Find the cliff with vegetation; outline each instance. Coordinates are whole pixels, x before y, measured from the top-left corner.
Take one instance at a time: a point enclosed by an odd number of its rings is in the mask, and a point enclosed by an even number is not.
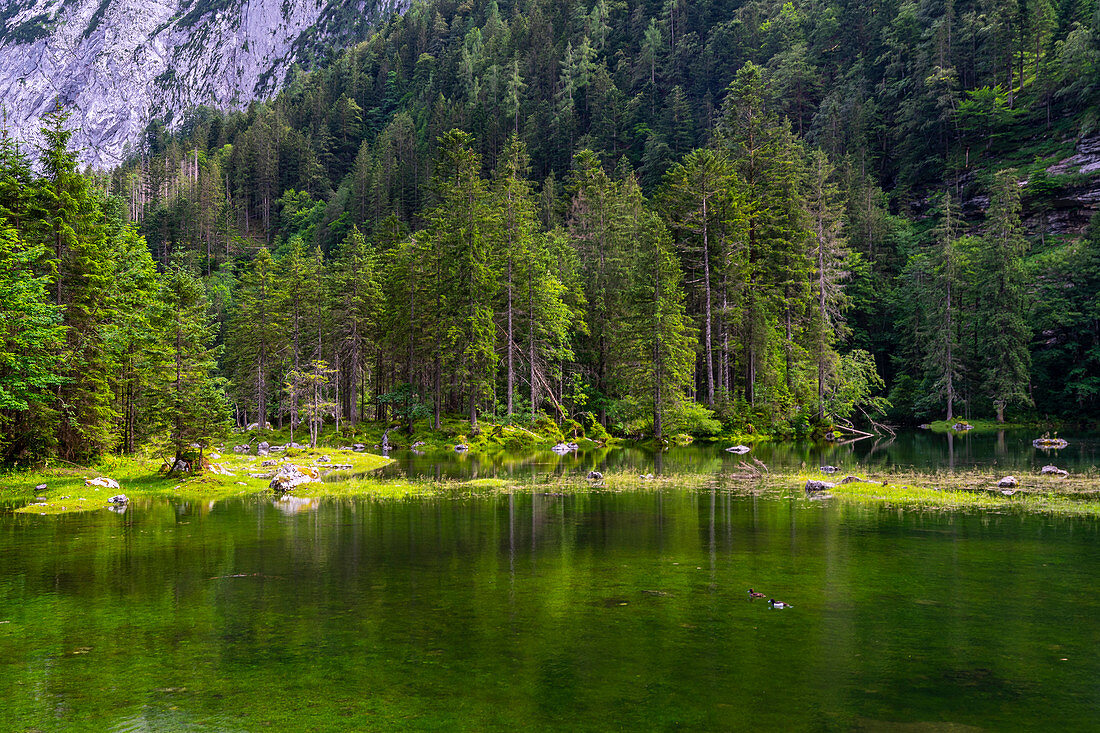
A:
[[[33,140],[40,117],[59,103],[72,112],[80,130],[75,138],[84,162],[104,169],[139,151],[147,125],[155,119],[173,126],[186,112],[203,105],[223,109],[240,108],[276,93],[297,64],[309,66],[334,48],[364,38],[371,20],[399,4],[305,0],[11,0],[0,12],[0,87],[8,128],[17,138]]]

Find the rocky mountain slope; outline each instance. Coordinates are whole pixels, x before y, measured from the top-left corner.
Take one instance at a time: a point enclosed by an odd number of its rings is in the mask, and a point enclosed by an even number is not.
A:
[[[40,117],[59,101],[71,111],[84,161],[100,169],[115,165],[136,147],[150,119],[167,118],[170,125],[179,123],[183,112],[200,104],[224,108],[240,107],[276,92],[294,64],[308,65],[331,49],[364,37],[372,21],[383,13],[404,7],[403,0],[116,0],[11,0],[0,9],[0,90],[7,128],[20,140],[33,142]]]

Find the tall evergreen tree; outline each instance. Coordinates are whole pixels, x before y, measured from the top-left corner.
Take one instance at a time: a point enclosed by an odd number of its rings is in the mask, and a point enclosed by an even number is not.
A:
[[[100,207],[95,192],[76,168],[77,154],[69,148],[73,132],[67,127],[68,115],[59,108],[45,115],[39,161],[44,176],[40,187],[47,223],[47,247],[52,248],[53,293],[56,305],[63,310],[67,337],[61,359],[64,381],[57,392],[58,442],[60,454],[70,458],[95,455],[110,446],[113,415],[108,377],[113,369],[103,341],[102,327],[114,317],[114,305],[108,296],[111,267]]]
[[[231,328],[226,340],[239,398],[243,401],[243,412],[247,416],[249,407],[255,405],[254,417],[261,431],[269,422],[268,406],[271,397],[272,371],[278,361],[282,325],[277,304],[277,288],[274,263],[266,247],[259,250],[250,264],[246,265],[241,273]]]
[[[167,346],[161,368],[165,383],[158,410],[168,434],[168,449],[174,452],[173,467],[195,443],[200,447],[196,468],[201,468],[204,449],[227,432],[229,425],[229,410],[224,391],[224,381],[214,376],[219,349],[214,346],[218,327],[209,315],[207,298],[202,284],[177,256],[165,271],[162,284],[163,326]]]
[[[982,240],[980,299],[979,318],[986,336],[983,340],[983,389],[992,401],[998,422],[1004,422],[1005,408],[1011,404],[1030,404],[1030,397],[1028,392],[1030,365],[1028,346],[1031,334],[1028,328],[1023,263],[1028,244],[1023,235],[1020,219],[1021,203],[1016,171],[1010,169],[997,172],[987,216],[987,230]]]

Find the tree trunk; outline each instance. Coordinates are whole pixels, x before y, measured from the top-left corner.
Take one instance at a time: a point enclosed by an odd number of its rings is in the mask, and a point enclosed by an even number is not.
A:
[[[705,306],[705,322],[704,339],[707,391],[707,406],[713,409],[715,393],[712,339],[712,312],[709,253],[709,241],[707,217],[707,199],[704,194],[703,201],[703,254],[704,276]]]
[[[513,270],[512,256],[510,249],[508,259],[507,276],[508,280],[507,285],[507,375],[507,414],[510,418],[513,413],[514,373],[514,363],[513,346],[514,342],[513,323]]]

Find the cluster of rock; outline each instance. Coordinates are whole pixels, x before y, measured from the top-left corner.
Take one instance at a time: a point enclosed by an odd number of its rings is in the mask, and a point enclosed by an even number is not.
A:
[[[829,482],[821,480],[812,479],[808,480],[805,486],[805,491],[808,493],[822,492],[840,485],[867,481],[863,478],[855,475],[848,475],[838,483]]]
[[[342,446],[340,450],[356,452],[363,452],[367,450],[367,446],[361,443],[357,443],[350,446]]]
[[[575,452],[579,450],[579,446],[576,442],[564,443],[565,442],[554,445],[551,449],[552,451],[560,455],[564,455],[571,452]]]
[[[120,490],[120,486],[118,482],[108,477],[98,477],[85,480],[85,485],[94,488],[98,491],[99,489],[104,488],[114,491]],[[107,501],[107,505],[120,506],[127,505],[129,501],[128,497],[124,494],[112,495]],[[44,485],[38,485],[37,489],[41,490],[47,487]],[[45,497],[38,497],[38,500],[45,500]]]
[[[282,493],[289,492],[298,486],[308,483],[320,481],[320,472],[316,468],[298,466],[294,464],[285,464],[280,466],[275,475],[271,480],[269,485],[271,489]]]
[[[968,423],[959,421],[952,426],[952,430],[958,432],[962,432],[972,430],[973,426]]]
[[[1037,448],[1048,449],[1061,449],[1068,446],[1068,441],[1060,438],[1055,438],[1043,437],[1033,440],[1033,446]]]

